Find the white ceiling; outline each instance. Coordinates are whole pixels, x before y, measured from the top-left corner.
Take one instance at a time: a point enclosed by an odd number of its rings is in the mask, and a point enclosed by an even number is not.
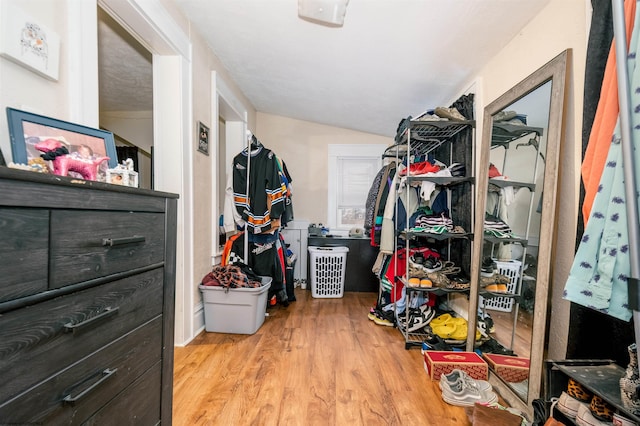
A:
[[[189,19],[257,110],[262,112],[393,137],[400,119],[454,101],[471,82],[471,78],[525,26],[550,0],[349,0],[343,27],[336,28],[315,24],[297,17],[297,0],[173,0]],[[141,56],[138,48],[131,47],[130,42],[103,19],[99,26],[101,43],[100,52],[101,109],[108,110],[150,109],[151,83],[150,55]]]

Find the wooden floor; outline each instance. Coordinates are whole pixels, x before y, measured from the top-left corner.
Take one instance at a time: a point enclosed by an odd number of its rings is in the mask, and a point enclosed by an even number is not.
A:
[[[279,306],[267,309],[270,315],[255,335],[235,335],[203,332],[187,346],[175,350],[173,421],[174,425],[414,425],[470,425],[465,409],[443,403],[436,383],[426,377],[419,348],[405,350],[403,337],[397,329],[377,325],[367,318],[368,311],[375,303],[377,294],[347,292],[342,299],[312,299],[308,290],[296,289],[297,301],[286,307]]]
[[[502,312],[495,310],[486,310],[494,321],[495,329],[495,333],[493,337],[504,346],[511,349],[520,357],[530,358],[531,350],[532,328],[532,314],[521,309],[518,310],[518,319],[516,323],[516,332],[513,341],[513,346],[511,346],[514,324],[515,308],[510,312]]]

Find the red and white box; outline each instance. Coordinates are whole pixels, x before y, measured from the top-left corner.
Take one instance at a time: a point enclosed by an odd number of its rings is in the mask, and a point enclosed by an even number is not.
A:
[[[530,362],[529,358],[486,353],[482,355],[493,371],[504,380],[507,382],[520,382],[528,378],[529,374]]]
[[[443,351],[424,351],[424,367],[429,377],[433,380],[439,380],[441,375],[450,373],[455,369],[459,369],[464,371],[474,379],[483,380],[488,380],[488,365],[477,353],[473,352]]]

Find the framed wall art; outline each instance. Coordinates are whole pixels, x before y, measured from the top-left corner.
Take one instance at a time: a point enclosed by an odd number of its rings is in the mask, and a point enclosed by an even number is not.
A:
[[[198,151],[204,154],[209,155],[209,128],[202,123],[198,121]]]
[[[59,74],[60,38],[58,34],[27,14],[14,3],[0,0],[0,55],[50,80],[57,81]]]
[[[107,131],[88,127],[7,107],[7,114],[13,162],[20,164],[35,165],[39,164],[47,168],[50,173],[87,179],[103,181],[105,177],[107,169],[117,167],[118,161],[113,134]],[[90,171],[94,168],[83,164],[91,164],[95,166],[95,174]],[[65,165],[61,160],[56,157],[63,156]]]

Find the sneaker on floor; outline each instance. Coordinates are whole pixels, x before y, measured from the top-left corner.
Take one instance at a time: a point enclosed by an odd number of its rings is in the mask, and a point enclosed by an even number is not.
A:
[[[443,386],[442,393],[442,399],[449,404],[459,406],[473,406],[477,403],[484,404],[489,404],[497,401],[498,399],[496,394],[492,391],[482,391],[476,386],[471,385],[463,381],[459,381],[449,386]]]
[[[480,345],[478,349],[483,353],[491,353],[501,355],[518,356],[510,349],[508,349],[503,346],[493,338],[490,338],[489,340]]]
[[[375,321],[377,315],[378,309],[374,308],[371,308],[368,314],[368,319],[372,321]]]
[[[421,354],[424,355],[425,351],[453,351],[453,348],[442,339],[437,336],[433,336],[436,338],[426,341],[422,342],[421,349]]]
[[[458,369],[454,369],[451,373],[447,374],[442,374],[440,378],[439,386],[441,390],[445,387],[449,387],[455,384],[459,381],[466,381],[469,385],[477,387],[480,391],[491,391],[493,386],[487,381],[474,379],[470,376],[463,370]]]
[[[395,316],[394,312],[390,311],[382,311],[382,310],[377,313],[376,317],[373,321],[378,325],[393,327],[395,326]]]
[[[495,333],[495,329],[494,322],[490,314],[481,310],[479,310],[478,317],[478,321],[486,324],[486,328],[489,333]]]

